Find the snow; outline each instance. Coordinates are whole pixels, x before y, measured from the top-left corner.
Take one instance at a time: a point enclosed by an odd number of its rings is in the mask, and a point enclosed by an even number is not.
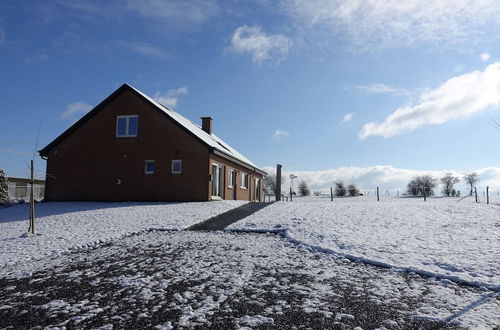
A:
[[[352,259],[386,267],[411,271],[428,276],[435,276],[455,282],[464,283],[500,291],[500,205],[496,203],[489,204],[473,202],[471,198],[460,200],[456,198],[429,198],[426,203],[420,198],[384,198],[379,202],[372,198],[364,197],[355,198],[336,198],[333,202],[320,198],[299,198],[291,202],[277,202],[230,226],[227,230],[260,231],[282,232],[285,237],[294,242],[307,245],[320,251],[334,253]]]
[[[98,249],[84,249],[52,259],[45,260],[43,269],[29,278],[5,279],[0,287],[0,298],[6,307],[0,310],[0,328],[15,323],[18,328],[35,327],[97,328],[101,327],[130,328],[142,327],[164,329],[197,327],[202,328],[241,328],[265,327],[288,328],[292,322],[298,328],[402,328],[438,328],[443,320],[483,299],[485,295],[480,289],[454,285],[445,286],[436,280],[352,262],[335,255],[318,253],[306,248],[301,249],[276,235],[264,234],[244,234],[154,231],[117,240]],[[494,327],[499,321],[495,316],[494,301],[490,300],[476,307],[485,307],[481,313],[461,314],[461,319],[452,321],[461,326]],[[21,315],[24,310],[39,317],[32,320]],[[146,300],[143,292],[148,292]]]
[[[28,225],[28,204],[20,205],[0,209],[0,277],[12,272],[24,272],[28,274],[37,268],[36,261],[48,257],[56,257],[62,253],[82,247],[98,246],[120,238],[152,229],[175,230],[180,230],[246,203],[239,201],[217,201],[215,202],[169,203],[135,203],[57,202],[37,203],[35,208],[36,218],[35,225],[37,233],[36,238],[25,235]]]

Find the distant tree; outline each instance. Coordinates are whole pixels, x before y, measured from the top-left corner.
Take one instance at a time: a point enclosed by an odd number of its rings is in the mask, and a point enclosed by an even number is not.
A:
[[[444,176],[440,178],[440,181],[443,185],[443,193],[447,196],[449,197],[450,195],[454,196],[452,192],[454,191],[453,186],[459,182],[460,181],[459,177],[453,176],[453,174],[451,173],[445,173],[445,175]]]
[[[264,189],[265,193],[270,194],[274,194],[276,191],[276,175],[274,174],[268,174],[268,175],[264,177],[264,182],[263,180],[264,185]],[[285,179],[283,175],[282,174],[281,183],[283,184]]]
[[[473,188],[478,181],[480,180],[478,174],[475,172],[470,172],[472,173],[468,173],[464,174],[463,179],[469,186],[470,184],[470,194],[472,197],[473,189]]]
[[[407,193],[410,195],[417,196],[425,194],[427,196],[431,196],[435,194],[433,190],[436,186],[436,179],[429,175],[423,175],[421,176],[417,176],[412,179],[407,186]]]
[[[310,189],[309,189],[307,184],[306,181],[302,180],[301,180],[299,184],[298,188],[300,195],[305,196],[309,196],[310,194]]]
[[[8,188],[7,179],[5,175],[5,173],[3,169],[0,169],[0,203],[5,202],[7,199],[8,201]]]
[[[360,192],[356,186],[357,185],[351,184],[349,185],[348,185],[347,189],[349,196],[359,196],[360,194]]]
[[[344,184],[343,181],[339,180],[335,182],[335,195],[341,197],[346,195],[346,189]]]

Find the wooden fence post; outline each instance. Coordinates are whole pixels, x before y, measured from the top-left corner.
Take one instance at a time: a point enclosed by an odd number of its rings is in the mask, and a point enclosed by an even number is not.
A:
[[[488,187],[487,185],[486,190],[487,204],[489,204],[489,185]]]
[[[331,186],[330,189],[331,201],[333,201],[333,189]]]
[[[35,214],[34,193],[34,163],[33,158],[30,163],[31,175],[30,184],[31,182],[31,190],[29,216],[29,227],[28,231],[30,235],[35,235]]]
[[[475,199],[476,204],[478,202],[477,191],[477,187],[474,187]]]
[[[423,192],[424,201],[426,201],[426,192],[424,187]]]
[[[292,193],[292,189],[290,186],[290,201],[293,201]]]
[[[377,191],[376,189],[377,195],[377,201],[379,201],[379,188],[377,185]]]

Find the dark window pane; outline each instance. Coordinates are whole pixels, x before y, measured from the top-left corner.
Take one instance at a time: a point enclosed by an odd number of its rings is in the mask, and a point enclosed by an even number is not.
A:
[[[147,162],[146,166],[146,170],[147,172],[151,172],[154,173],[155,169],[155,163],[153,162]]]
[[[137,135],[138,127],[138,117],[129,117],[129,126],[128,135],[132,136],[136,136]]]
[[[127,118],[117,118],[117,136],[122,136],[126,135],[126,130]]]

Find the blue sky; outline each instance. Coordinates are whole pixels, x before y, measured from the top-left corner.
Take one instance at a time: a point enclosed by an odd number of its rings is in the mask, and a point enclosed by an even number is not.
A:
[[[0,4],[0,107],[2,115],[0,138],[0,166],[11,176],[25,176],[30,155],[7,152],[32,153],[39,126],[39,150],[125,82],[158,99],[194,122],[207,115],[213,116],[215,133],[259,165],[268,167],[281,162],[286,170],[300,173],[317,187],[326,186],[336,177],[356,182],[373,186],[375,178],[361,179],[357,171],[369,172],[392,188],[400,187],[410,174],[448,170],[458,174],[474,170],[483,174],[483,182],[500,186],[500,154],[498,150],[500,131],[492,119],[499,121],[500,95],[500,6],[493,0],[427,1],[300,0],[255,1],[169,0],[62,1],[57,0],[23,1],[4,0]],[[43,178],[45,164],[37,155],[37,175]],[[380,178],[380,166],[384,166],[384,179]]]

